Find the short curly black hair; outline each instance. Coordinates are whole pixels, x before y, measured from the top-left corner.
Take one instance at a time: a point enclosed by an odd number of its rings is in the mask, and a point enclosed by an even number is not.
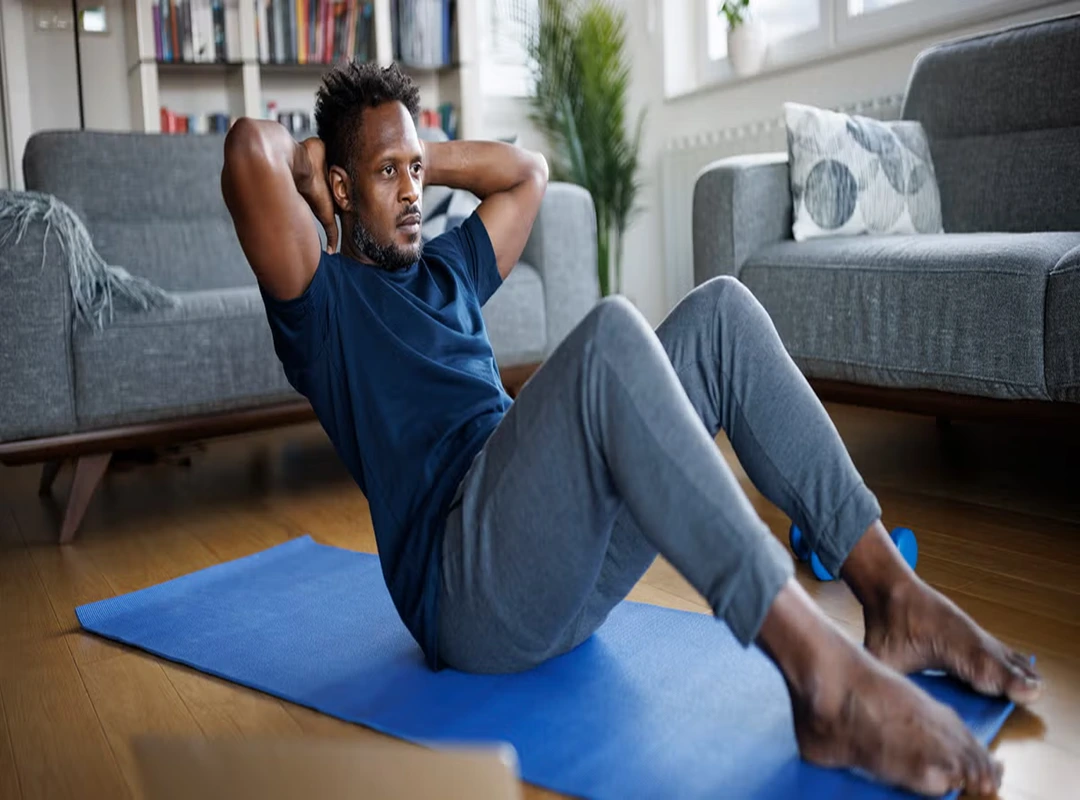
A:
[[[419,90],[408,75],[402,72],[396,63],[383,68],[376,63],[353,60],[338,65],[325,75],[316,97],[315,116],[317,135],[325,144],[327,165],[338,165],[350,170],[352,158],[358,150],[361,115],[365,108],[373,108],[387,102],[399,101],[403,104],[415,121],[419,115],[420,105]]]

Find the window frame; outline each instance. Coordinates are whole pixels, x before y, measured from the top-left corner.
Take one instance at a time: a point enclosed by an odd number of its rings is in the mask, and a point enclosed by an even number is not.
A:
[[[886,46],[919,36],[1021,14],[1041,8],[1060,4],[1061,0],[914,0],[858,15],[850,15],[847,0],[818,0],[820,25],[817,29],[770,43],[764,64],[758,75],[765,75],[878,46]],[[748,80],[736,75],[727,56],[721,59],[709,59],[709,34],[706,16],[710,0],[698,0],[694,3],[695,27],[700,33],[695,44],[697,90]]]
[[[830,33],[833,27],[831,17],[834,7],[833,0],[819,0],[819,27],[771,43],[761,72],[768,72],[811,61],[827,53],[832,45]],[[698,85],[730,83],[742,80],[735,73],[729,58],[709,59],[709,29],[707,14],[711,0],[699,0],[695,4],[696,17],[695,28],[702,32],[698,44]]]

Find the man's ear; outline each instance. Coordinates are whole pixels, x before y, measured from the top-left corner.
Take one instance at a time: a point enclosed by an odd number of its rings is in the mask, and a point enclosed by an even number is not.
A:
[[[345,170],[339,166],[335,165],[329,168],[329,179],[331,194],[337,207],[342,211],[347,212],[351,210],[351,186],[349,177]]]

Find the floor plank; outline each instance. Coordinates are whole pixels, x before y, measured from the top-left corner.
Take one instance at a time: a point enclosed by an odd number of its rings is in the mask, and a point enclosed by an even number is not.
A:
[[[18,776],[13,753],[11,747],[9,729],[3,699],[3,692],[0,690],[0,798],[13,800],[22,796],[18,780]]]
[[[161,667],[165,675],[204,734],[210,737],[243,737],[253,735],[293,735],[301,733],[301,728],[276,698],[217,679],[179,665],[162,663]]]
[[[919,544],[920,552],[990,573],[991,581],[1002,576],[1072,593],[1072,602],[1080,603],[1080,562],[1071,563],[1064,560],[1047,558],[1025,553],[1022,558],[1014,551],[931,531],[920,531]]]
[[[1080,760],[1072,753],[1041,741],[1003,742],[996,750],[996,755],[1007,765],[1003,783],[1006,797],[1013,788],[1032,797],[1053,797],[1062,798],[1075,797],[1080,784]]]
[[[1041,654],[1055,654],[1080,664],[1080,641],[1076,627],[1052,618],[1024,611],[996,601],[988,600],[968,594],[966,590],[942,589],[943,594],[949,597],[967,613],[993,634],[1038,657]]]
[[[7,657],[0,663],[0,690],[12,751],[23,799],[111,798],[128,796],[128,791],[100,722],[93,702],[62,639],[57,636],[29,644],[23,641],[18,656],[13,658],[6,648]]]
[[[84,665],[80,669],[88,692],[130,792],[137,796],[141,786],[131,740],[138,734],[189,735],[204,733],[165,674],[156,658],[133,653]]]
[[[108,658],[130,651],[130,649],[82,631],[75,612],[78,606],[113,596],[115,592],[92,560],[80,549],[47,544],[29,547],[30,555],[47,594],[54,614],[64,634],[64,640],[77,664],[81,665]]]
[[[0,616],[0,641],[28,639],[58,633],[60,629],[47,594],[31,558],[25,547],[21,545],[0,551],[0,608],[3,612]]]

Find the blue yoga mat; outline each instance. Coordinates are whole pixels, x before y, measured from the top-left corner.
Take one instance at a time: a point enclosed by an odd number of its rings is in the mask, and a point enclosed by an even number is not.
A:
[[[891,798],[907,796],[847,771],[824,770],[802,762],[797,755],[787,692],[779,672],[757,648],[743,649],[713,617],[631,602],[620,603],[600,630],[577,650],[526,673],[493,677],[429,670],[391,603],[376,556],[322,545],[304,537],[146,589],[77,608],[84,629],[336,717],[417,742],[506,741],[517,749],[523,779],[557,791],[585,797]],[[959,712],[981,741],[990,742],[1012,709],[1011,704],[978,696],[945,677],[918,676],[919,683]]]

